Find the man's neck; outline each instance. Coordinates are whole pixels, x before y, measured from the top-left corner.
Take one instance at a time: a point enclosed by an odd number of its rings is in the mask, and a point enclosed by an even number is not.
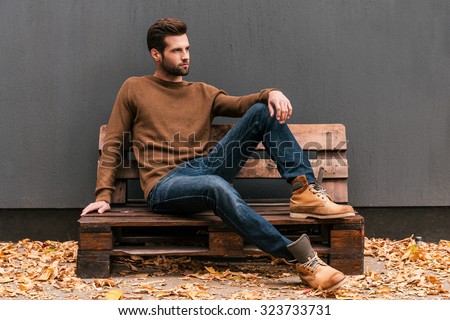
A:
[[[181,82],[183,81],[183,77],[181,76],[176,76],[168,74],[167,73],[156,70],[153,76],[159,79],[169,82]]]

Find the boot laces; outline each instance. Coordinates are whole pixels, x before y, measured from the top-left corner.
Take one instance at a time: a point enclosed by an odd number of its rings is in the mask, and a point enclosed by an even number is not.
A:
[[[321,261],[316,252],[314,253],[314,258],[308,258],[310,259],[306,262],[302,264],[302,267],[309,269],[314,269],[320,264],[320,260]]]
[[[313,184],[309,186],[312,193],[316,194],[317,196],[322,198],[325,199],[328,197],[328,193],[327,195],[326,191],[321,185],[317,184]]]

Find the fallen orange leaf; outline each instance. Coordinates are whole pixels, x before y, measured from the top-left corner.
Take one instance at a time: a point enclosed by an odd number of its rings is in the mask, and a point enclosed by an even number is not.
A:
[[[107,300],[120,300],[121,296],[122,298],[123,291],[121,290],[110,290],[106,295],[104,299]]]

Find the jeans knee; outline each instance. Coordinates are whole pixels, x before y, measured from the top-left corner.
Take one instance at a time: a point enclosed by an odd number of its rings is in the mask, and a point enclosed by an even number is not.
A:
[[[256,123],[265,124],[270,123],[271,118],[270,115],[269,109],[267,104],[262,102],[259,102],[255,104],[247,111],[246,115],[247,115],[254,118],[254,121],[251,123]]]
[[[259,115],[263,115],[262,114],[269,116],[268,104],[261,102],[257,102],[251,107],[249,111],[254,112]]]
[[[208,176],[208,183],[207,190],[208,198],[214,200],[217,204],[221,203],[227,206],[233,203],[239,202],[240,198],[239,194],[237,192],[229,182],[223,178],[215,175]]]
[[[219,176],[213,175],[209,176],[208,177],[208,182],[209,190],[213,191],[215,195],[219,196],[228,193],[232,187],[230,183],[228,182],[223,178]]]

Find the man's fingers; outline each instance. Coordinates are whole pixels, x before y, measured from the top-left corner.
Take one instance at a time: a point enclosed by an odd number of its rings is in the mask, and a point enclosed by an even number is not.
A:
[[[83,210],[81,215],[84,215],[92,211],[97,210],[96,207],[95,209],[97,203],[92,203],[90,204]]]
[[[104,213],[106,211],[110,210],[110,207],[108,203],[105,203],[102,207],[98,209],[98,213]]]
[[[281,119],[282,123],[286,121],[287,119],[288,111],[288,107],[286,102],[284,104],[283,102],[282,111]]]
[[[98,201],[100,202],[95,202],[90,204],[83,210],[81,214],[82,216],[85,215],[90,212],[96,211],[99,213],[103,213],[108,210],[110,209],[110,207],[108,203],[103,201]]]
[[[280,123],[284,123],[288,118],[289,120],[290,115],[292,112],[289,102],[283,101],[279,103],[277,110],[277,121],[278,119]]]
[[[273,117],[274,115],[274,109],[271,104],[272,103],[268,103],[268,106],[270,117]]]
[[[287,119],[290,119],[292,115],[293,109],[291,104],[290,103],[289,101],[288,106],[288,112]]]
[[[286,121],[291,118],[292,112],[292,107],[289,101],[287,101],[286,106],[286,110],[285,117],[284,121]]]
[[[271,118],[276,111],[276,119],[282,124],[286,122],[291,117],[293,109],[290,102],[283,93],[277,90],[269,92],[268,106]]]

